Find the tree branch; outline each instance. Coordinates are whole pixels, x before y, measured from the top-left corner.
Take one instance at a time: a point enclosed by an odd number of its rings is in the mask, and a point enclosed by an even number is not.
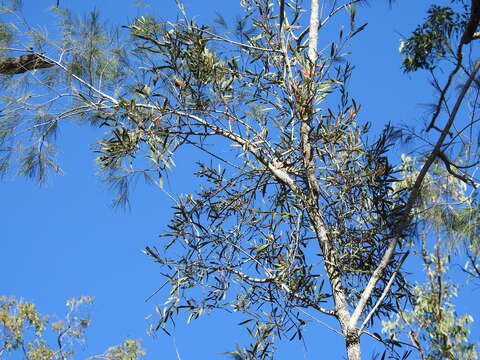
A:
[[[217,134],[229,139],[248,150],[256,159],[270,170],[277,180],[286,185],[297,194],[302,194],[300,189],[289,175],[284,169],[283,163],[278,159],[273,159],[269,162],[264,154],[261,154],[261,149],[257,147],[238,135],[230,131],[210,123],[201,117],[178,110],[168,109],[160,109],[165,114],[173,114],[189,118],[210,129],[216,132]],[[138,104],[137,106],[159,110],[157,107],[145,104]]]
[[[193,26],[189,26],[192,28],[196,30],[201,31],[213,37],[213,39],[211,40],[222,41],[247,49],[269,52],[282,53],[282,51],[277,49],[265,48],[251,45],[238,42],[221,36],[213,33],[205,29],[200,28]]]
[[[445,99],[446,93],[448,90],[455,75],[461,67],[462,65],[463,54],[462,53],[463,45],[468,43],[479,35],[474,33],[478,26],[480,19],[480,4],[479,0],[471,0],[471,14],[470,18],[457,49],[456,55],[457,59],[457,63],[455,67],[449,75],[447,82],[443,89],[441,90],[440,97],[437,103],[435,110],[429,125],[427,128],[427,131],[435,127],[435,122],[439,115],[441,110],[441,106]]]
[[[478,27],[480,20],[480,2],[477,0],[471,0],[471,14],[463,35],[461,39],[461,43],[466,44],[470,43],[474,39],[478,38],[479,34],[476,31]]]
[[[398,225],[394,232],[393,236],[383,257],[380,263],[374,271],[358,302],[350,321],[350,326],[355,327],[376,285],[383,275],[385,269],[392,259],[396,247],[404,230],[410,225],[411,221],[410,213],[418,198],[425,177],[428,171],[441,151],[444,142],[453,124],[459,108],[480,67],[480,59],[476,61],[473,71],[464,86],[456,102],[448,121],[440,135],[436,143],[434,148],[427,158],[415,181],[404,209],[401,217],[398,222]]]
[[[364,329],[381,304],[386,296],[389,292],[392,285],[401,267],[408,256],[409,255],[409,251],[407,251],[402,257],[397,265],[397,266],[390,279],[384,289],[381,295],[378,299],[376,303],[364,320],[361,325],[359,329],[359,332],[363,332]]]
[[[78,76],[74,74],[70,71],[62,64],[60,62],[56,61],[53,59],[44,55],[41,55],[48,61],[49,61],[62,69],[63,71],[71,76],[83,85],[97,94],[101,97],[108,100],[115,105],[117,105],[120,103],[116,99],[106,94],[89,83]]]
[[[460,168],[459,167],[452,163],[448,158],[444,152],[440,151],[438,154],[438,158],[443,162],[447,170],[447,172],[453,176],[461,181],[474,187],[475,189],[478,185],[471,179],[464,175],[460,174],[459,174],[452,169],[452,166],[456,168]]]
[[[316,63],[317,57],[318,30],[319,28],[319,7],[318,0],[311,0],[310,22],[309,25],[309,37],[308,56],[312,67]]]
[[[41,54],[37,53],[33,53],[29,54],[23,55],[16,57],[0,58],[0,74],[13,75],[23,73],[27,71],[38,69],[47,68],[54,66],[55,64],[47,59],[46,57]]]

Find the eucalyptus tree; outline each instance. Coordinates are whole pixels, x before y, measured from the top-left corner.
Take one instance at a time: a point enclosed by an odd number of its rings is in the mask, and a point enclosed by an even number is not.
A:
[[[130,181],[140,176],[160,184],[173,165],[176,152],[183,148],[205,154],[210,161],[198,163],[194,175],[201,180],[197,192],[175,198],[175,213],[168,228],[162,232],[166,244],[146,248],[144,252],[160,264],[168,290],[159,311],[158,329],[167,330],[179,312],[186,311],[192,319],[221,308],[247,314],[244,324],[253,338],[252,345],[231,352],[238,358],[252,359],[273,357],[276,336],[301,337],[310,316],[336,318],[349,360],[361,359],[360,338],[364,333],[392,347],[401,343],[371,332],[376,320],[400,311],[411,294],[401,267],[409,253],[406,242],[414,236],[415,218],[413,212],[428,172],[438,159],[459,178],[473,185],[474,179],[446,156],[455,143],[447,138],[453,134],[456,114],[475,78],[478,66],[470,70],[457,64],[469,76],[443,125],[433,118],[431,127],[439,130],[408,187],[393,188],[399,176],[386,155],[400,133],[390,126],[372,142],[367,142],[370,126],[359,118],[360,106],[348,95],[348,81],[352,71],[345,48],[365,26],[356,23],[356,0],[325,2],[311,0],[307,11],[297,0],[241,0],[245,14],[231,31],[220,16],[217,28],[195,23],[179,2],[180,18],[175,22],[163,22],[151,17],[138,17],[126,27],[131,37],[126,40],[119,31],[107,33],[95,12],[81,23],[67,11],[55,8],[63,33],[52,41],[24,24],[20,16],[2,24],[0,39],[5,53],[25,51],[47,63],[46,69],[4,77],[3,87],[13,90],[4,100],[0,129],[4,153],[0,167],[6,170],[14,154],[19,155],[19,172],[43,181],[49,168],[61,171],[54,158],[54,132],[65,120],[80,119],[104,130],[96,146],[97,162],[105,181],[118,189],[117,204],[127,204]],[[460,37],[457,56],[471,39],[469,22],[462,22],[456,30]],[[33,88],[22,87],[23,94],[9,87],[31,80],[38,82]],[[406,43],[405,54],[417,54],[413,37]],[[439,100],[438,114],[442,109],[448,85]],[[25,32],[21,39],[14,34],[24,25]],[[415,58],[407,57],[406,66],[415,66]],[[29,35],[34,50],[24,46]],[[325,29],[331,23],[338,27],[336,32]],[[40,85],[41,94],[33,95]]]

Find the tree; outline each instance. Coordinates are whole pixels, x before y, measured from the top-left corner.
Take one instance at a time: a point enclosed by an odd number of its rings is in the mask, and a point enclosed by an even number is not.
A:
[[[437,163],[425,180],[414,215],[419,226],[419,237],[421,241],[419,245],[411,244],[416,256],[422,260],[427,281],[414,285],[411,290],[414,296],[413,307],[399,312],[390,321],[382,320],[384,331],[390,334],[390,338],[399,341],[401,332],[406,338],[402,341],[410,342],[417,351],[421,359],[476,359],[478,355],[474,345],[468,341],[472,316],[468,314],[460,316],[456,312],[454,299],[458,296],[459,284],[452,283],[448,272],[462,247],[463,241],[467,241],[467,250],[472,246],[469,242],[472,236],[472,230],[477,227],[474,222],[466,226],[466,214],[476,214],[478,208],[475,200],[464,182],[449,173]],[[396,186],[408,188],[417,173],[415,160],[404,156],[402,165],[403,181]]]
[[[470,359],[478,356],[473,345],[468,342],[469,324],[473,319],[468,314],[460,317],[456,314],[452,299],[456,297],[459,286],[448,279],[448,270],[454,260],[463,261],[459,254],[466,254],[467,262],[459,267],[472,278],[478,278],[478,198],[475,190],[479,183],[472,177],[478,164],[478,144],[471,135],[479,131],[475,128],[475,113],[477,108],[478,84],[476,74],[479,64],[466,49],[478,38],[477,28],[480,18],[478,2],[453,1],[458,7],[432,5],[428,11],[425,23],[417,27],[409,38],[402,40],[400,50],[404,55],[403,68],[407,73],[423,69],[430,72],[432,85],[438,93],[438,99],[432,107],[432,115],[429,123],[425,128],[425,133],[434,132],[443,133],[448,140],[438,152],[437,159],[443,167],[435,165],[423,186],[422,195],[418,204],[417,217],[423,231],[421,247],[418,253],[423,259],[428,276],[426,283],[415,287],[416,300],[413,309],[398,314],[396,320],[385,323],[393,337],[400,328],[408,328],[410,337],[417,341],[415,345],[422,359]],[[452,85],[461,78],[461,71],[467,78],[452,106],[448,97],[453,95]],[[454,130],[445,135],[444,128],[438,126],[442,113],[447,115],[447,123],[455,121]],[[429,251],[425,239],[429,228],[436,233],[433,248]],[[456,119],[461,104],[467,100],[470,111],[462,113],[463,119]],[[449,75],[443,81],[444,73]]]
[[[245,13],[230,36],[226,23],[220,16],[218,22],[228,34],[191,20],[179,2],[181,20],[171,24],[149,17],[138,17],[127,27],[131,36],[127,42],[118,32],[107,33],[94,11],[86,21],[78,22],[68,11],[56,9],[64,33],[56,42],[26,28],[24,36],[30,36],[35,49],[41,47],[44,54],[33,52],[52,65],[35,78],[54,95],[45,99],[12,92],[4,101],[0,130],[5,152],[0,167],[6,170],[14,150],[20,149],[20,173],[43,181],[49,168],[60,171],[54,160],[53,134],[63,119],[79,118],[107,131],[96,146],[98,164],[106,182],[120,190],[114,203],[128,205],[129,182],[140,176],[160,184],[173,163],[175,152],[184,147],[205,153],[211,161],[199,164],[195,174],[203,183],[197,192],[175,199],[175,215],[164,235],[169,240],[163,249],[151,246],[144,252],[160,264],[170,289],[156,329],[166,329],[177,313],[187,311],[191,319],[216,309],[231,308],[248,316],[244,322],[253,338],[251,346],[231,353],[239,358],[267,358],[272,355],[274,336],[301,337],[309,316],[327,316],[337,319],[349,360],[360,359],[360,337],[365,333],[394,348],[400,342],[373,333],[375,321],[402,311],[405,302],[412,299],[410,284],[402,270],[419,220],[414,214],[429,174],[439,162],[452,176],[472,186],[477,185],[472,175],[477,159],[472,148],[455,143],[476,126],[472,118],[460,126],[455,118],[475,80],[479,65],[465,66],[462,61],[463,48],[476,39],[476,8],[458,3],[464,17],[471,13],[470,20],[459,22],[448,8],[432,8],[426,24],[404,41],[405,71],[427,68],[433,72],[435,61],[449,55],[456,65],[443,89],[434,78],[441,95],[428,129],[438,130],[438,136],[424,149],[420,167],[406,187],[394,187],[401,179],[388,153],[402,133],[390,125],[372,143],[366,140],[371,127],[359,119],[360,107],[350,96],[347,89],[352,67],[346,60],[344,49],[366,25],[356,25],[356,0],[323,4],[329,10],[320,18],[319,0],[312,0],[306,16],[299,1],[241,0]],[[445,98],[453,78],[461,68],[467,79],[451,111]],[[342,24],[332,41],[321,38],[328,51],[318,51],[319,36],[333,19]],[[5,22],[2,31],[5,51],[27,50],[12,46],[17,28]],[[444,106],[448,117],[442,126],[436,121]],[[453,162],[452,154],[461,149],[462,158]],[[443,263],[440,257],[431,263],[440,269]],[[448,48],[455,39],[459,43],[455,52]],[[75,99],[71,108],[63,101],[66,97]]]
[[[54,322],[38,312],[34,304],[21,301],[15,298],[0,297],[0,355],[6,360],[11,353],[21,353],[25,359],[34,360],[57,359],[63,360],[72,359],[78,351],[78,345],[84,341],[84,334],[90,323],[90,318],[85,312],[85,305],[92,304],[93,298],[84,296],[77,299],[68,300],[66,304],[68,311],[64,319],[60,319]],[[138,341],[126,339],[122,344],[109,348],[105,353],[88,357],[88,360],[98,359],[115,360],[136,360],[145,354]],[[48,330],[53,334],[56,341],[55,345],[49,345],[44,334]]]

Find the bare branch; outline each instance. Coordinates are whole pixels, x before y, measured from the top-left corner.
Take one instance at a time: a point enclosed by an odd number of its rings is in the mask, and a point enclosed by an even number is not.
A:
[[[461,181],[474,187],[476,189],[477,185],[473,180],[466,176],[461,174],[459,174],[452,169],[452,167],[458,168],[457,166],[450,161],[444,152],[440,151],[438,154],[438,158],[443,162],[448,172],[449,173],[453,176]]]
[[[86,87],[94,92],[100,96],[100,97],[108,100],[115,105],[118,105],[119,102],[114,98],[106,94],[95,87],[83,79],[76,75],[72,73],[61,63],[51,58],[44,55],[42,55],[45,59],[53,63],[57,66],[61,68],[64,72],[71,76],[76,80]]]
[[[138,104],[137,107],[144,107],[162,111],[165,114],[173,114],[192,119],[196,121],[200,124],[216,132],[217,134],[229,139],[241,146],[244,147],[264,165],[269,169],[276,178],[286,185],[293,191],[298,194],[302,193],[294,181],[284,169],[284,167],[281,161],[277,159],[268,160],[265,154],[262,154],[262,150],[238,135],[230,131],[210,123],[204,119],[196,115],[177,110],[163,109],[159,109],[152,105],[142,104]]]
[[[399,221],[388,247],[383,256],[381,261],[373,273],[359,300],[350,320],[350,324],[353,328],[357,324],[358,320],[362,313],[378,282],[381,278],[385,269],[388,265],[394,255],[395,250],[404,230],[411,224],[411,217],[410,213],[417,201],[423,182],[428,171],[440,152],[448,133],[453,124],[459,108],[480,67],[480,60],[477,60],[471,75],[463,87],[461,92],[458,97],[449,119],[438,139],[434,148],[428,156],[413,185],[407,203],[404,208],[402,216]]]
[[[363,332],[364,328],[365,328],[372,317],[380,306],[386,296],[389,292],[392,285],[404,262],[408,256],[409,255],[409,251],[407,251],[402,257],[396,267],[382,293],[380,297],[378,298],[376,303],[364,320],[359,328],[359,332]]]

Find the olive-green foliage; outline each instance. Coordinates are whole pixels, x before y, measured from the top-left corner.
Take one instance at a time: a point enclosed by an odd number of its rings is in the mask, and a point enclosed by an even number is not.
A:
[[[424,350],[426,360],[470,360],[477,359],[478,355],[475,344],[469,341],[470,325],[474,320],[470,314],[460,315],[456,313],[454,302],[457,296],[457,289],[455,285],[441,278],[448,270],[446,265],[448,261],[446,257],[438,258],[432,253],[430,266],[426,269],[428,278],[425,284],[416,285],[412,291],[415,300],[412,309],[397,314],[392,321],[383,321],[383,330],[394,340],[400,339],[400,333],[408,332],[410,336],[416,336]]]
[[[12,351],[24,347],[24,332],[28,329],[33,329],[35,337],[40,338],[46,327],[47,319],[38,313],[34,304],[18,302],[13,298],[0,297],[0,318],[2,341],[2,351]],[[26,347],[30,347],[29,342]]]
[[[140,347],[140,343],[138,341],[127,339],[121,344],[117,346],[111,347],[106,351],[107,356],[109,360],[134,360],[138,359],[144,355],[145,355],[145,351]]]
[[[11,25],[7,23],[0,23],[0,48],[8,47],[7,46],[9,42],[10,42],[12,38],[12,34]],[[0,54],[1,54],[5,51],[0,49]]]
[[[405,72],[411,72],[420,69],[430,70],[434,68],[440,59],[444,58],[452,53],[451,42],[452,37],[457,36],[462,30],[466,23],[465,16],[456,12],[450,7],[432,5],[428,11],[425,23],[416,28],[410,37],[402,41],[400,49],[401,53],[405,56],[402,65]]]
[[[18,353],[30,360],[72,360],[79,350],[79,346],[85,341],[85,331],[90,324],[90,318],[84,313],[86,305],[92,304],[93,300],[91,297],[83,296],[77,299],[72,299],[66,302],[68,311],[63,319],[52,321],[50,317],[40,314],[33,303],[24,302],[13,297],[0,297],[0,359],[17,358]],[[121,344],[110,348],[99,357],[110,360],[137,360],[145,354],[138,341],[127,339]],[[50,344],[48,339],[56,339]]]
[[[463,219],[465,212],[470,212],[474,204],[474,198],[465,183],[448,173],[438,162],[424,181],[418,206],[414,211],[419,224],[421,242],[410,242],[413,252],[424,265],[425,281],[417,284],[411,290],[412,306],[383,321],[383,329],[393,341],[404,340],[409,343],[413,337],[418,341],[418,349],[423,360],[439,360],[443,359],[460,360],[471,360],[479,358],[476,347],[469,339],[470,328],[473,318],[470,314],[458,315],[455,306],[458,294],[458,285],[451,282],[449,275],[450,264],[454,263],[457,254],[462,252],[464,241],[469,239],[472,230],[478,231],[478,221],[469,224],[468,230]],[[400,170],[404,179],[396,185],[397,189],[410,186],[418,173],[417,160],[407,156],[402,156],[403,162]]]
[[[0,85],[2,92],[0,99],[2,110],[0,118],[0,176],[13,167],[19,173],[40,182],[44,182],[49,172],[62,173],[56,157],[55,137],[62,119],[75,119],[81,124],[97,124],[102,121],[95,112],[83,111],[87,109],[82,103],[91,93],[91,89],[75,86],[78,99],[73,99],[66,89],[70,89],[71,83],[80,77],[104,91],[119,95],[124,90],[123,86],[129,86],[127,82],[120,83],[129,73],[130,68],[126,62],[125,51],[118,31],[110,30],[99,18],[98,12],[93,11],[86,16],[80,17],[65,9],[53,8],[59,31],[51,37],[28,24],[9,7],[0,5],[0,47],[3,52],[0,61]],[[42,60],[41,67],[47,67],[33,72],[27,71],[40,68],[35,63],[31,66],[16,66],[21,60],[32,56]],[[46,87],[54,92],[59,100],[65,100],[62,105],[50,101],[49,94],[41,88]],[[48,54],[48,58],[40,54]]]

